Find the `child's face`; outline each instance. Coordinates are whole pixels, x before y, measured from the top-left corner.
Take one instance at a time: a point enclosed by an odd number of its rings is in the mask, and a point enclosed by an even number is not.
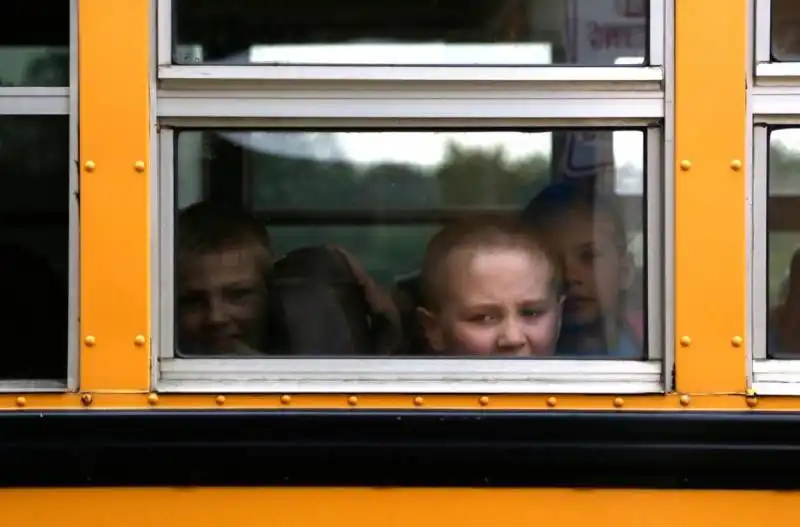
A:
[[[239,250],[234,249],[216,253],[200,254],[186,259],[180,273],[177,316],[181,343],[185,346],[184,352],[206,354],[235,354],[257,349],[260,334],[264,324],[265,294],[264,285],[257,258],[253,251],[245,249]]]
[[[564,305],[564,325],[576,327],[597,324],[605,317],[616,317],[623,306],[618,305],[621,292],[629,287],[632,277],[632,263],[624,248],[619,248],[615,242],[617,234],[613,222],[602,214],[594,214],[588,209],[579,208],[568,211],[555,221],[552,227],[552,240],[562,259],[564,266],[564,278],[566,286],[566,299]]]
[[[553,266],[543,254],[533,254],[524,249],[480,249],[451,255],[447,264],[447,292],[441,303],[439,312],[435,314],[423,310],[422,316],[428,342],[437,352],[458,355],[549,356],[553,354],[560,327],[561,301],[553,287]]]

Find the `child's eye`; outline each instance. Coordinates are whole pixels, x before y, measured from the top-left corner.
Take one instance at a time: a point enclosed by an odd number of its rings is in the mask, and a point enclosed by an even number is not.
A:
[[[495,318],[491,315],[485,314],[477,314],[470,317],[469,320],[470,322],[479,323],[488,323],[492,322]]]
[[[591,262],[600,255],[599,251],[595,249],[588,249],[581,252],[580,256],[583,261],[587,262]]]
[[[520,312],[520,316],[524,317],[525,318],[536,318],[542,315],[544,313],[540,310],[536,309],[525,309],[521,311]]]

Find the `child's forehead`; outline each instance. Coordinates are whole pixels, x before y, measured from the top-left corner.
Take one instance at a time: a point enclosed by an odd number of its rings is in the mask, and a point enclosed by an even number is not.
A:
[[[443,262],[444,272],[449,276],[480,273],[484,275],[505,272],[511,268],[551,266],[552,264],[547,254],[536,246],[490,245],[469,247],[462,247],[450,252],[448,256]]]
[[[195,250],[185,251],[181,256],[180,260],[186,268],[204,267],[205,268],[212,267],[227,268],[253,265],[256,261],[258,257],[256,248],[245,244],[234,244],[224,246],[199,248]]]

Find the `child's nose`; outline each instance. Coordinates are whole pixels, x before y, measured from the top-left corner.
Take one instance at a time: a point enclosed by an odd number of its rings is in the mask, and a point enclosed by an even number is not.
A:
[[[502,326],[497,345],[502,349],[506,349],[510,348],[514,349],[525,345],[525,336],[519,321],[511,319],[505,322]]]

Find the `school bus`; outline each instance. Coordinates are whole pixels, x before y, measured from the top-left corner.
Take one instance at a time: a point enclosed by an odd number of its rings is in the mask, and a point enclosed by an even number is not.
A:
[[[795,174],[800,165],[800,20],[792,0],[461,0],[449,2],[134,0],[11,0],[0,22],[0,165],[4,188],[0,203],[4,301],[0,432],[0,502],[8,525],[118,526],[163,525],[513,525],[745,525],[759,522],[792,523],[800,463],[800,367],[793,352],[797,298],[794,255],[800,243]],[[626,229],[625,259],[624,302],[640,315],[639,356],[556,357],[549,359],[332,355],[322,346],[303,356],[192,356],[177,349],[187,321],[174,313],[185,301],[174,263],[179,252],[178,213],[205,199],[244,206],[268,230],[277,256],[307,245],[334,243],[350,251],[378,286],[393,289],[416,280],[428,238],[443,224],[467,215],[506,215],[524,208],[540,189],[568,179],[615,197]],[[306,303],[298,325],[300,333],[326,318]]]

